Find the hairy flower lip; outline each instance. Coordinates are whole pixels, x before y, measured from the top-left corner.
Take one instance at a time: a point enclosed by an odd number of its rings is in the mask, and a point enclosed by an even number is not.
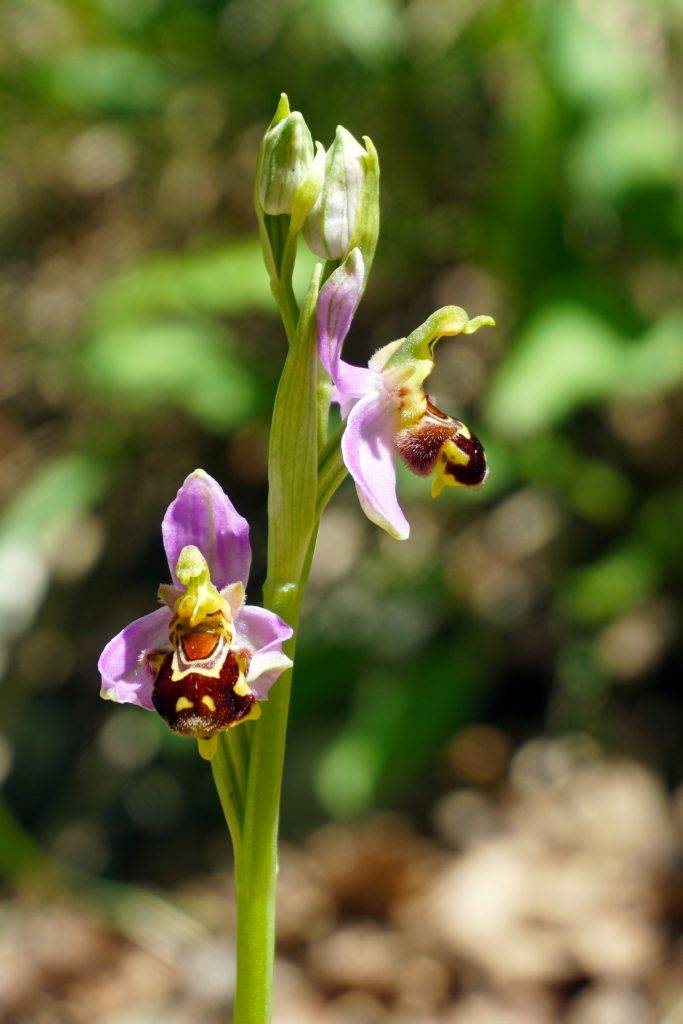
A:
[[[255,700],[253,694],[238,694],[235,690],[240,678],[240,670],[237,658],[229,651],[218,678],[212,678],[199,671],[189,674],[178,680],[173,677],[172,656],[168,655],[163,661],[155,678],[152,695],[153,706],[174,732],[199,739],[208,738],[238,723],[250,712]]]
[[[461,421],[449,416],[436,406],[430,397],[426,395],[426,411],[419,421],[398,431],[395,441],[395,448],[405,465],[418,476],[427,476],[435,470],[440,458],[444,464],[439,468],[439,476],[453,479],[457,485],[472,487],[480,486],[486,478],[487,468],[484,450],[480,441]],[[466,458],[462,460],[450,457],[447,448],[450,441]]]
[[[406,466],[416,475],[427,476],[432,472],[444,445],[449,440],[454,440],[458,431],[458,423],[447,418],[436,417],[431,414],[426,414],[421,422],[399,430],[395,438],[394,444],[397,452]]]

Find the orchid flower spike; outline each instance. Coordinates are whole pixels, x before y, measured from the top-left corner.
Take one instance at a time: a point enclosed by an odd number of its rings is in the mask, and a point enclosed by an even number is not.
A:
[[[99,660],[102,698],[157,711],[174,732],[197,738],[202,757],[212,758],[220,732],[260,715],[259,701],[265,700],[270,687],[293,662],[282,651],[283,642],[292,636],[292,629],[273,612],[244,604],[251,558],[248,522],[240,516],[218,483],[201,469],[189,474],[162,520],[162,535],[172,581],[159,587],[160,608],[132,622],[107,644]]]
[[[410,527],[397,500],[395,462],[396,454],[418,476],[434,475],[431,494],[436,497],[445,486],[481,486],[487,475],[487,464],[481,443],[460,420],[451,418],[434,405],[422,387],[434,366],[434,347],[441,337],[472,333],[482,326],[495,324],[490,316],[477,316],[471,320],[462,308],[451,306],[440,309],[408,337],[389,343],[374,354],[367,367],[356,367],[341,359],[341,350],[363,290],[364,266],[360,250],[355,247],[321,289],[316,307],[319,359],[333,380],[332,400],[337,401],[346,424],[341,444],[344,463],[355,482],[360,504],[368,518],[398,539],[407,539]]]

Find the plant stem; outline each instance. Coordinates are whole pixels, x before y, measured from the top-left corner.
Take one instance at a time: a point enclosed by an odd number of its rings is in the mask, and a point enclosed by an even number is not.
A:
[[[247,852],[241,860],[237,881],[238,938],[237,943],[238,972],[233,1024],[267,1024],[271,1016],[274,957],[278,825],[288,712],[291,690],[292,670],[282,676],[272,691],[251,738],[249,772],[244,815],[243,848]],[[294,660],[299,614],[314,552],[317,533],[317,522],[307,549],[299,584],[267,585],[264,589],[264,605],[285,619],[296,631],[285,647],[286,653]],[[338,438],[321,457],[318,508],[320,513],[346,475],[339,451]]]
[[[322,513],[334,494],[345,478],[348,472],[342,458],[341,445],[341,439],[345,425],[341,423],[337,430],[320,453],[318,475],[318,490],[316,506],[316,511],[318,522]]]
[[[288,337],[289,349],[278,388],[271,425],[269,456],[268,541],[268,573],[264,590],[264,606],[282,617],[296,632],[308,563],[307,557],[317,528],[316,508],[318,491],[317,360],[315,317],[321,266],[316,266],[300,315],[290,283],[297,237],[288,236],[283,248],[278,248],[280,272],[273,288]],[[237,983],[234,1010],[234,1024],[268,1024],[271,1015],[275,933],[275,908],[279,809],[292,671],[283,674],[262,706],[261,716],[249,739],[249,763],[242,827],[242,846],[237,869]],[[295,636],[285,644],[284,650],[293,661]]]
[[[251,740],[250,763],[244,820],[243,843],[244,857],[240,862],[237,881],[238,934],[237,939],[237,987],[234,1006],[234,1024],[266,1024],[270,1021],[274,959],[277,850],[280,798],[291,682],[291,670],[280,678],[272,690]],[[264,605],[283,617],[297,629],[301,594],[298,586],[264,591]],[[295,636],[285,646],[286,653],[293,659],[295,643]]]
[[[289,344],[291,345],[295,342],[299,315],[299,310],[292,283],[292,275],[296,255],[298,236],[292,234],[288,231],[282,242],[282,250],[279,270],[275,277],[271,277],[271,289],[276,300]]]

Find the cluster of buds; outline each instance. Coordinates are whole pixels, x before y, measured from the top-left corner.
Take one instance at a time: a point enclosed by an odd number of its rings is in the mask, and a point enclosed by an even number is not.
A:
[[[255,194],[257,211],[266,227],[266,234],[272,238],[276,234],[270,218],[287,217],[287,232],[292,235],[301,233],[315,255],[328,261],[341,262],[354,247],[359,247],[369,269],[377,240],[379,218],[378,211],[379,169],[377,154],[369,138],[363,138],[363,146],[344,128],[338,125],[333,143],[326,152],[320,141],[315,143],[301,113],[290,109],[287,97],[283,94],[272,122],[266,132],[260,149]]]

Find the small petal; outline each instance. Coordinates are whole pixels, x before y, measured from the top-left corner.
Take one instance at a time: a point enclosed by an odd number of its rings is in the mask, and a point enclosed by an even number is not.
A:
[[[403,345],[405,339],[401,338],[391,342],[378,349],[369,360],[369,367],[378,374],[382,372],[386,364],[394,353]]]
[[[319,358],[324,368],[330,375],[338,391],[343,395],[360,397],[372,387],[373,374],[366,368],[352,366],[341,359],[341,351],[362,293],[364,274],[363,259],[359,249],[355,248],[351,251],[342,265],[333,273],[320,291],[316,309]]]
[[[160,649],[169,649],[168,631],[172,615],[170,609],[163,607],[132,622],[108,643],[99,659],[98,666],[101,676],[101,697],[121,703],[133,703],[145,708],[153,710],[152,693],[154,674],[145,660],[145,655]]]
[[[195,545],[208,563],[212,581],[219,590],[233,582],[247,583],[251,558],[248,523],[236,510],[217,482],[199,468],[187,477],[167,511],[162,524],[163,541],[173,581],[179,583],[175,570],[180,553],[184,547]]]
[[[370,520],[380,526],[397,539],[407,539],[410,528],[397,500],[394,454],[394,440],[396,433],[395,410],[378,395],[374,393],[363,397],[350,412],[342,441],[342,452],[345,464],[355,482],[361,507]]]
[[[293,661],[281,651],[259,652],[252,658],[246,678],[247,683],[257,700],[265,700],[269,690],[283,672],[292,667]]]
[[[244,606],[245,598],[245,588],[240,580],[225,587],[221,590],[220,594],[228,603],[234,621],[234,619]]]
[[[359,248],[354,248],[345,260],[331,275],[320,291],[317,302],[317,324],[319,357],[324,368],[334,377],[334,368],[339,360],[343,343],[347,335],[359,301],[363,284],[364,270],[363,262]]]
[[[157,590],[157,596],[160,602],[169,608],[173,609],[177,600],[183,594],[183,588],[175,586],[171,584],[160,584]]]
[[[292,666],[292,661],[282,652],[282,644],[292,636],[293,632],[292,628],[273,612],[256,606],[245,606],[236,616],[235,623],[237,630],[236,646],[242,643],[253,652],[246,680],[257,700],[264,700],[271,686],[284,671]]]

